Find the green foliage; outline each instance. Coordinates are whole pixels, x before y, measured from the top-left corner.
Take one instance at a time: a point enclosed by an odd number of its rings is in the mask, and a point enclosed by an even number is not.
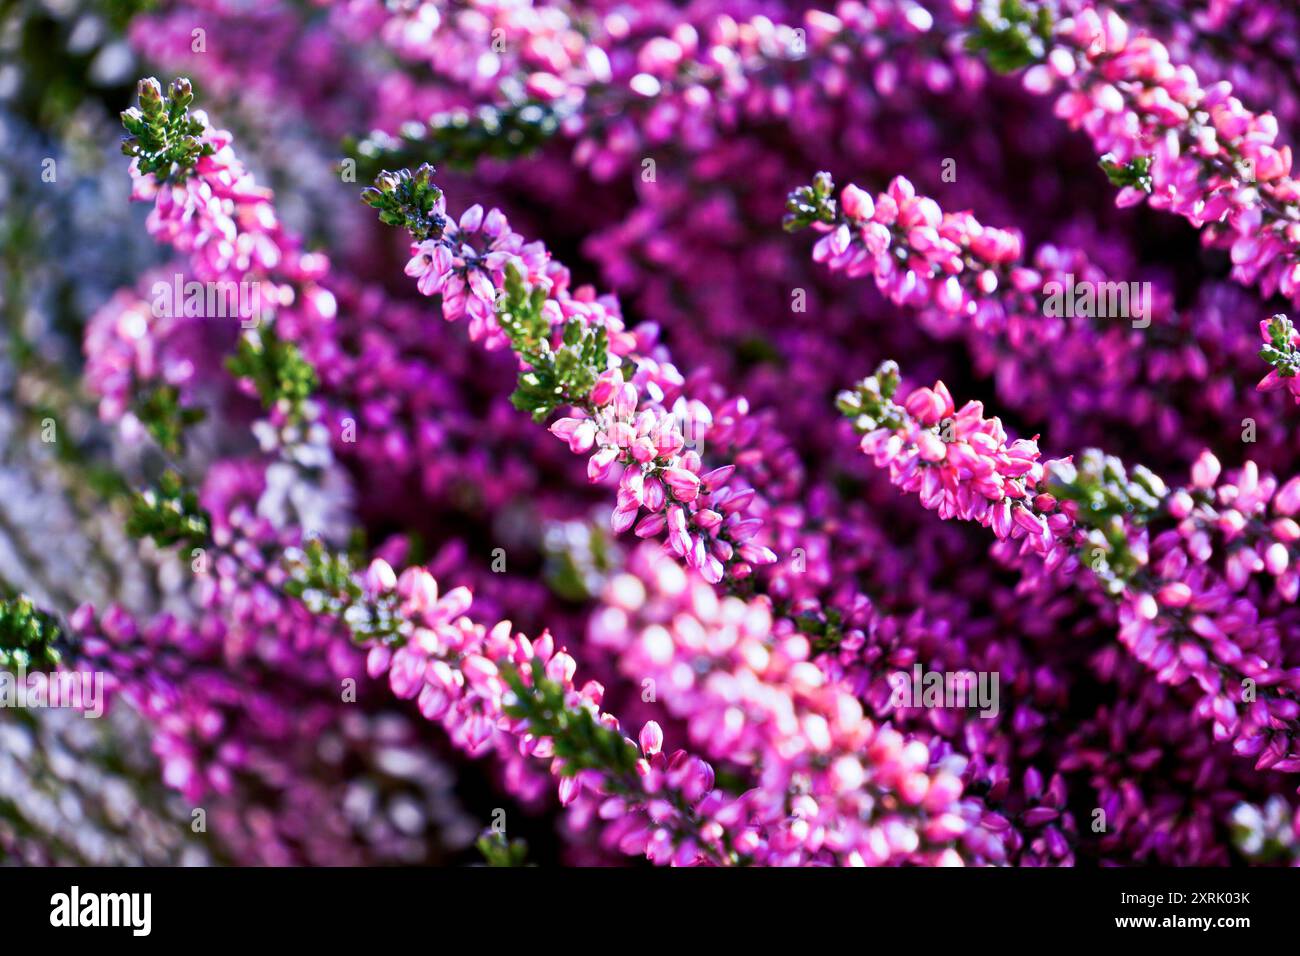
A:
[[[373,176],[381,165],[402,166],[422,162],[462,169],[471,169],[483,158],[510,160],[529,156],[559,131],[562,117],[553,105],[529,101],[500,105],[482,105],[473,110],[455,110],[435,115],[426,123],[415,122],[404,124],[397,138],[377,131],[362,141],[346,141],[344,150],[357,161],[362,176]]]
[[[1144,466],[1137,466],[1129,472],[1119,458],[1089,448],[1075,462],[1055,461],[1048,468],[1047,490],[1059,500],[1075,501],[1078,505],[1077,522],[1089,530],[1080,557],[1102,580],[1109,591],[1117,594],[1144,565],[1132,552],[1129,543],[1130,527],[1147,523],[1159,516],[1168,489],[1160,478]]]
[[[535,353],[544,346],[549,346],[550,332],[550,322],[542,310],[547,298],[547,291],[543,286],[529,287],[522,272],[515,263],[511,262],[506,266],[504,287],[498,295],[497,310],[498,323],[509,339],[513,350],[521,355]]]
[[[389,644],[399,643],[404,639],[400,631],[403,621],[396,594],[387,594],[377,598],[367,598],[356,571],[353,556],[328,550],[320,540],[312,539],[301,549],[286,550],[284,561],[290,576],[284,586],[285,592],[301,601],[314,614],[329,616],[345,624],[358,644],[382,643]]]
[[[290,421],[301,421],[304,404],[319,385],[315,371],[295,343],[281,339],[270,324],[264,323],[256,330],[250,330],[241,336],[236,353],[227,359],[227,368],[233,375],[252,381],[264,408],[269,410],[279,405],[287,410]]]
[[[1151,158],[1144,156],[1135,157],[1126,163],[1118,163],[1112,153],[1106,153],[1099,161],[1099,165],[1104,171],[1112,185],[1119,187],[1134,187],[1148,194],[1153,190],[1153,184],[1150,172]]]
[[[62,636],[58,623],[52,616],[39,610],[26,595],[0,601],[0,668],[8,670],[19,668],[30,669],[54,668],[58,665],[61,656],[55,646]]]
[[[862,380],[852,389],[840,392],[836,400],[837,407],[841,413],[853,420],[855,429],[861,434],[882,427],[898,430],[906,422],[906,411],[892,401],[899,386],[899,369],[894,361],[885,361],[879,366],[874,374]]]
[[[548,340],[543,339],[535,350],[519,353],[532,367],[520,373],[516,390],[511,396],[512,405],[531,414],[536,422],[544,421],[557,407],[581,404],[589,394],[599,375],[606,368],[608,340],[604,326],[592,327],[574,317],[565,326],[561,345],[553,350]]]
[[[800,613],[793,618],[799,632],[809,637],[814,654],[820,654],[835,650],[843,639],[844,634],[842,613],[833,608],[828,608],[824,614]]]
[[[209,515],[199,507],[197,495],[174,470],[166,470],[159,480],[157,488],[148,489],[135,495],[131,503],[131,511],[125,528],[131,536],[138,538],[149,537],[161,548],[183,543],[189,547],[204,547],[209,543],[211,524]]]
[[[1294,343],[1295,331],[1292,321],[1284,314],[1276,314],[1269,320],[1268,329],[1270,340],[1259,352],[1259,356],[1276,370],[1281,377],[1286,378],[1294,377],[1300,369],[1300,348]]]
[[[202,420],[206,413],[201,409],[183,407],[180,402],[179,391],[174,385],[162,384],[142,389],[135,399],[133,408],[136,415],[156,442],[167,454],[175,456],[183,453],[185,431],[192,425]]]
[[[518,671],[503,667],[502,676],[513,692],[513,697],[505,703],[506,713],[513,718],[527,720],[530,733],[538,737],[548,737],[553,741],[555,756],[563,761],[563,775],[570,776],[587,769],[604,770],[615,776],[633,773],[639,756],[638,748],[618,731],[600,723],[589,708],[572,709],[566,706],[564,687],[534,672],[532,684],[526,684]]]
[[[606,523],[575,520],[553,524],[547,529],[544,540],[545,555],[544,578],[551,591],[568,601],[584,602],[593,598],[598,591],[601,583],[616,566],[616,556]]]
[[[1080,505],[1080,521],[1098,527],[1115,516],[1144,521],[1156,515],[1169,491],[1161,478],[1144,466],[1135,466],[1130,474],[1120,459],[1096,449],[1088,449],[1074,462],[1054,462],[1049,475],[1049,491],[1059,499],[1077,501]]]
[[[174,80],[165,96],[158,79],[150,77],[140,81],[137,88],[139,107],[133,107],[121,113],[122,123],[129,135],[124,139],[122,147],[124,154],[137,158],[141,173],[152,174],[159,183],[183,180],[193,169],[199,158],[214,153],[211,145],[200,141],[203,125],[189,115],[188,108],[194,97],[189,79],[182,78]]]
[[[484,858],[486,865],[493,867],[526,867],[527,845],[521,838],[509,842],[503,834],[495,832],[487,832],[479,837],[475,845]]]
[[[735,348],[735,357],[741,367],[747,370],[763,365],[770,365],[782,368],[786,367],[786,355],[771,340],[760,335],[752,335],[737,342]]]
[[[420,166],[413,175],[408,169],[402,169],[395,173],[385,170],[376,177],[374,186],[362,190],[362,201],[378,210],[380,220],[386,224],[404,228],[418,241],[441,238],[447,221],[436,207],[443,193],[432,180],[435,168],[427,163]]]
[[[787,212],[783,219],[783,229],[792,233],[807,227],[814,222],[833,224],[837,218],[837,204],[834,198],[834,181],[828,172],[822,171],[815,175],[810,185],[801,186],[789,194],[787,201]]]
[[[559,344],[553,344],[551,322],[544,312],[548,292],[544,286],[530,286],[516,262],[507,266],[503,289],[498,291],[497,320],[515,352],[528,367],[519,374],[517,388],[510,399],[516,408],[529,412],[539,423],[560,406],[582,404],[608,363],[608,333],[603,326],[593,327],[574,317],[564,325]],[[443,194],[431,180],[434,169],[426,164],[413,175],[408,170],[381,173],[374,187],[363,190],[363,201],[377,209],[383,222],[407,229],[415,240],[441,239],[446,221],[435,207]]]
[[[153,11],[159,5],[159,0],[101,0],[100,5],[105,16],[112,27],[116,30],[123,31],[134,17],[140,14]]]
[[[1042,61],[1050,48],[1053,25],[1053,15],[1048,3],[1025,3],[1020,0],[982,0],[975,14],[971,31],[966,40],[966,48],[973,53],[982,54],[992,69],[1000,73],[1009,73]]]
[[[552,347],[549,321],[542,311],[548,293],[544,287],[529,288],[516,264],[512,263],[506,269],[505,287],[498,306],[498,322],[510,340],[512,348],[530,367],[520,372],[517,387],[510,400],[516,408],[530,413],[540,423],[559,406],[581,404],[608,363],[608,337],[604,326],[591,327],[578,318],[571,318],[564,327],[560,345]]]

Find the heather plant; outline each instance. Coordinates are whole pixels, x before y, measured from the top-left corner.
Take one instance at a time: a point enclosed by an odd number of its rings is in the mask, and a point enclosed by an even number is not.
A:
[[[1287,314],[1300,292],[1300,206],[1289,144],[1300,116],[1286,5],[848,0],[823,9],[782,3],[374,2],[312,4],[164,0],[52,11],[21,3],[4,14],[20,78],[1,85],[0,254],[5,265],[0,557],[0,672],[104,681],[107,711],[0,708],[0,858],[21,862],[375,865],[397,863],[923,866],[1295,864],[1300,752],[1300,470],[1290,427],[1300,391],[1300,336]],[[67,49],[35,70],[33,47],[57,34]],[[127,101],[121,66],[176,79],[141,78]]]

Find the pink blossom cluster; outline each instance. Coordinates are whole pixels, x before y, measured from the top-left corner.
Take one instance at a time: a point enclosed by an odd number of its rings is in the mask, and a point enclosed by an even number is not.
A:
[[[1159,511],[1177,524],[1158,534],[1159,518],[1120,524],[1138,570],[1119,587],[1119,641],[1166,684],[1194,683],[1201,689],[1196,715],[1213,722],[1216,739],[1232,739],[1236,754],[1256,758],[1256,768],[1296,772],[1300,671],[1290,664],[1291,652],[1282,634],[1294,624],[1298,577],[1293,565],[1300,478],[1281,484],[1250,463],[1216,487],[1221,465],[1208,451],[1194,463],[1190,487],[1160,494]],[[913,390],[895,413],[863,436],[860,447],[880,467],[887,468],[892,484],[919,496],[922,504],[944,517],[973,521],[991,529],[998,539],[1019,542],[1021,554],[1041,557],[1044,568],[1090,573],[1107,550],[1080,526],[1079,500],[1060,500],[1049,490],[1054,462],[1041,462],[1036,440],[1009,440],[998,418],[984,419],[982,404],[970,401],[958,411],[942,382]],[[1251,576],[1262,573],[1272,582],[1256,591]]]
[[[654,4],[592,12],[570,4],[478,4],[471,11],[429,1],[394,12],[367,1],[345,7],[374,26],[385,43],[402,57],[427,63],[475,96],[495,100],[523,97],[557,112],[565,137],[576,141],[572,160],[605,181],[643,155],[672,149],[698,153],[721,146],[728,130],[751,118],[802,123],[827,101],[860,98],[854,73],[866,74],[872,99],[893,97],[905,72],[913,72],[926,87],[940,93],[961,82],[975,84],[982,70],[973,59],[949,56],[935,20],[948,14],[939,4],[844,1],[831,10],[809,10],[789,24],[774,21],[759,4],[751,16],[734,4],[705,4],[683,11]]]
[[[1131,29],[1141,26],[1166,44],[1174,61],[1188,63],[1200,75],[1227,79],[1243,102],[1256,112],[1268,109],[1277,116],[1286,137],[1293,140],[1300,103],[1294,93],[1296,10],[1285,2],[1258,2],[1254,0],[1192,0],[1175,8],[1161,3],[1142,0],[1122,0],[1114,6],[1127,18]]]
[[[85,342],[87,361],[86,377],[98,399],[99,414],[106,421],[120,421],[129,417],[131,401],[151,384],[162,383],[187,392],[196,372],[185,351],[171,350],[168,345],[179,323],[170,316],[155,316],[149,300],[136,295],[133,290],[125,289],[119,291],[88,320]]]
[[[202,282],[259,282],[258,304],[265,304],[267,314],[238,315],[245,328],[273,315],[282,307],[300,314],[300,322],[330,317],[336,308],[332,295],[318,283],[329,272],[329,258],[321,253],[303,251],[300,240],[281,226],[270,189],[260,186],[231,149],[231,133],[211,127],[204,111],[196,111],[193,118],[205,128],[197,140],[211,151],[199,157],[192,171],[177,182],[158,182],[154,176],[140,174],[137,160],[131,164],[132,199],[154,203],[146,223],[151,236],[186,256],[195,277]]]
[[[372,677],[387,674],[390,687],[399,698],[415,698],[422,715],[445,726],[454,744],[472,754],[483,753],[498,732],[509,736],[524,756],[549,762],[562,804],[570,804],[585,794],[599,801],[598,817],[618,821],[617,847],[624,853],[643,854],[654,862],[687,865],[699,862],[728,863],[753,851],[755,838],[747,824],[746,802],[714,788],[714,773],[709,764],[680,750],[664,755],[661,727],[649,721],[638,734],[638,757],[630,770],[568,767],[549,736],[534,734],[527,719],[509,714],[509,704],[515,693],[501,673],[510,670],[525,688],[544,678],[560,687],[564,709],[586,713],[604,728],[619,732],[618,719],[599,710],[605,689],[595,680],[575,686],[576,660],[545,631],[536,640],[514,632],[508,620],[488,628],[465,617],[473,597],[464,587],[440,595],[435,579],[420,567],[407,568],[399,578],[385,561],[376,558],[365,572],[365,597],[371,601],[396,600],[391,612],[401,619],[401,645],[395,650],[383,643],[370,648],[366,668]]]
[[[683,379],[662,348],[655,348],[652,330],[639,336],[624,329],[617,302],[586,287],[570,290],[568,270],[551,259],[541,242],[525,244],[498,209],[485,213],[475,204],[439,237],[415,243],[406,269],[424,295],[440,295],[444,318],[450,321],[469,316],[469,336],[491,350],[509,344],[493,311],[498,297],[506,292],[506,266],[515,266],[528,283],[546,289],[543,317],[553,328],[574,319],[606,333],[614,366],[602,371],[586,399],[583,417],[561,417],[550,428],[576,455],[591,452],[587,472],[590,482],[602,482],[618,472],[619,492],[611,523],[617,533],[633,528],[641,538],[666,533],[669,547],[712,583],[749,576],[755,566],[775,562],[775,552],[753,539],[764,523],[753,514],[756,496],[752,488],[730,486],[736,467],[730,463],[706,470],[700,453],[688,447],[683,425],[693,441],[709,442],[713,419],[735,416],[740,399],[714,409],[680,395]],[[441,215],[446,199],[440,198],[434,212]]]
[[[221,620],[214,616],[195,626],[165,615],[143,625],[117,605],[98,612],[85,605],[72,616],[70,624],[83,643],[79,666],[109,674],[112,708],[127,703],[145,719],[164,783],[203,811],[203,829],[216,835],[232,861],[250,865],[359,865],[435,858],[453,847],[440,848],[436,829],[417,837],[389,826],[365,830],[348,817],[346,759],[369,761],[405,753],[412,767],[404,776],[393,777],[387,786],[417,802],[436,794],[445,801],[446,775],[428,751],[429,742],[410,734],[398,717],[366,717],[304,682],[294,666],[244,657],[237,670],[228,669],[223,659],[234,650]],[[451,825],[460,811],[448,800],[442,825]],[[345,673],[363,676],[360,661]]]
[[[707,477],[707,482],[692,478],[699,469],[698,454],[693,458],[683,458],[684,464],[695,467],[676,468],[670,464],[662,464],[652,479],[663,484],[672,497],[688,504],[699,497],[702,485],[706,496],[713,495],[703,503],[727,507],[731,498],[725,487],[726,480],[734,470],[734,466],[728,466]],[[461,245],[462,257],[460,263],[453,259],[445,264],[448,268],[444,270],[438,269],[434,254],[446,248],[440,244],[417,255],[413,261],[428,268],[425,274],[436,274],[437,284],[428,291],[446,291],[449,283],[461,277],[455,271],[458,266],[471,275],[482,276],[495,265],[498,271],[497,282],[501,281],[500,272],[504,264],[499,258],[494,264],[489,257],[494,253],[483,254],[481,266],[477,261],[470,261],[479,259],[465,245]],[[611,404],[615,416],[629,417],[636,405],[636,393],[634,384],[622,382],[617,368],[601,376],[592,392],[591,403],[596,410]],[[491,722],[483,720],[483,711],[476,707],[473,716],[463,724],[458,724],[458,729],[452,736],[470,750],[479,750],[490,738]],[[640,446],[636,444],[636,433],[630,433],[623,438],[622,444],[640,464],[650,463],[666,452],[655,443],[646,456],[639,456]],[[880,842],[885,832],[894,832],[895,826],[863,835],[863,847],[867,852],[867,857],[862,857],[860,853],[853,859],[876,859],[880,851]],[[886,856],[876,861],[881,862],[898,853],[911,852],[917,848],[914,842],[900,833],[892,839],[902,842],[890,849]],[[442,701],[425,692],[420,699],[426,716],[438,714],[442,711]],[[472,210],[462,219],[461,230],[465,232],[474,232],[481,214]],[[733,514],[743,508],[754,496],[753,491],[749,490],[739,494],[739,501],[730,505],[728,512]],[[660,373],[656,379],[650,379],[651,386],[658,390],[659,395],[664,395],[664,386],[677,387],[680,383],[668,381]],[[242,534],[263,537],[274,532],[261,518],[264,530],[259,532],[246,525],[246,519],[235,519],[244,521]],[[733,536],[752,534],[752,527],[742,525],[737,521],[732,523],[725,529]],[[882,775],[890,785],[899,786],[908,778],[896,769]],[[254,585],[251,590],[249,609],[254,609],[258,602],[257,591],[262,586],[264,598],[274,603],[264,586]],[[667,450],[670,455],[681,450],[681,435],[670,435],[671,444]],[[675,545],[674,549],[680,551],[687,550],[676,541],[680,530],[675,527],[670,530],[670,545]],[[706,528],[718,526],[710,520],[716,516],[721,520],[717,512],[699,515]],[[891,732],[884,739],[891,741],[890,746],[903,746],[903,738]],[[494,225],[488,225],[491,232],[498,234],[492,237],[499,240],[501,232],[506,230],[502,219],[498,230]],[[622,430],[617,427],[624,422],[615,421],[608,427],[611,432],[629,432],[626,424]],[[400,696],[406,696],[411,689],[404,682],[395,687]],[[954,786],[960,789],[955,777],[949,776],[944,786],[950,792]],[[914,783],[907,784],[913,799],[920,800],[921,796]],[[939,824],[939,829],[931,833],[931,837],[947,835],[952,836],[944,829],[945,824]],[[222,542],[224,524],[218,523],[216,527],[218,544]],[[520,244],[517,240],[507,239],[505,248],[518,249]],[[374,574],[384,577],[383,564],[375,564]],[[669,520],[676,523],[678,512],[669,507]],[[400,657],[396,659],[394,675],[407,673],[396,666],[404,659]],[[227,566],[223,560],[218,566],[229,571],[235,571],[233,564]],[[849,761],[840,761],[840,771],[847,772]],[[454,243],[459,236],[456,231],[452,231],[452,237],[447,240],[449,244]],[[651,362],[650,372],[659,373],[659,364]],[[245,563],[253,553],[246,550],[242,558]],[[250,587],[246,584],[236,588],[235,594]],[[471,289],[475,283],[471,280],[464,286]],[[636,345],[635,339],[629,341],[625,340],[627,345]],[[950,829],[957,824],[949,821],[946,826]],[[492,251],[503,256],[505,249]],[[627,490],[628,479],[625,479],[623,491]],[[385,664],[381,653],[380,663],[377,667]],[[656,442],[663,439],[657,434]],[[449,691],[444,685],[440,690]],[[647,366],[643,363],[639,372]],[[914,746],[909,753],[916,751]]]
[[[832,220],[811,224],[822,236],[813,247],[813,260],[853,277],[869,277],[890,301],[916,311],[925,330],[938,338],[965,337],[981,371],[994,376],[1002,402],[1035,421],[1044,420],[1057,431],[1081,432],[1095,442],[1113,428],[1155,429],[1166,441],[1185,442],[1189,457],[1201,450],[1181,413],[1192,408],[1220,416],[1229,410],[1248,417],[1274,438],[1283,432],[1291,410],[1232,381],[1228,375],[1259,365],[1246,329],[1211,323],[1205,316],[1215,301],[1209,298],[1198,311],[1176,311],[1161,284],[1148,281],[1149,294],[1126,285],[1121,298],[1111,291],[1120,285],[1081,249],[1046,244],[1027,256],[1020,232],[987,226],[968,212],[947,212],[903,177],[895,177],[884,191],[874,197],[850,182],[841,190]],[[1258,385],[1258,392],[1276,391],[1291,381],[1274,372]],[[1204,385],[1210,368],[1219,363],[1227,374],[1214,389]],[[1094,296],[1093,305],[1076,311],[1077,289]],[[1092,430],[1074,412],[1075,403],[1086,403]],[[1062,387],[1078,391],[1064,404],[1052,400]],[[1266,319],[1261,325],[1266,343],[1269,339]]]
[[[593,645],[618,652],[624,674],[650,682],[696,743],[714,755],[760,773],[751,805],[769,833],[764,855],[771,865],[795,865],[824,860],[843,865],[879,865],[904,860],[959,866],[963,858],[950,845],[970,829],[973,806],[962,802],[961,761],[938,761],[924,742],[869,719],[858,699],[831,680],[815,662],[810,640],[787,619],[774,618],[770,601],[719,597],[706,581],[691,578],[676,564],[646,553],[637,572],[611,578],[606,604],[590,624]]]
[[[970,401],[957,410],[947,388],[940,381],[932,388],[916,388],[905,400],[906,421],[901,428],[885,426],[871,430],[862,438],[861,449],[880,467],[888,467],[891,481],[902,489],[918,495],[924,507],[937,511],[941,518],[974,521],[991,529],[998,539],[1023,541],[1025,547],[1052,561],[1066,560],[1069,555],[1058,546],[1073,532],[1074,523],[1068,501],[1058,508],[1058,502],[1047,492],[1045,478],[1051,461],[1043,462],[1035,439],[1010,439],[998,418],[985,419],[982,402]]]
[[[1250,286],[1258,284],[1266,297],[1277,291],[1293,301],[1300,290],[1299,230],[1292,220],[1300,195],[1291,173],[1292,153],[1290,145],[1277,145],[1278,123],[1271,113],[1256,114],[1245,108],[1226,80],[1203,86],[1192,68],[1173,61],[1166,46],[1154,37],[1131,32],[1128,23],[1114,11],[1100,12],[1089,6],[1057,24],[1053,49],[1024,75],[1025,88],[1044,94],[1063,84],[1067,89],[1056,101],[1056,115],[1088,134],[1097,150],[1123,165],[1139,159],[1149,164],[1151,206],[1181,215],[1197,227],[1207,226],[1206,240],[1230,250],[1234,278]],[[1122,189],[1116,201],[1124,205],[1142,201],[1145,190],[1130,184]]]

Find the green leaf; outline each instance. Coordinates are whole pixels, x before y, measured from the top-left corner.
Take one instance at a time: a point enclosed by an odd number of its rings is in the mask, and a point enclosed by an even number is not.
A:
[[[362,191],[362,200],[377,210],[381,221],[387,224],[405,227],[417,241],[441,238],[447,220],[436,208],[442,196],[441,190],[432,180],[435,169],[427,163],[422,165],[412,174],[407,168],[394,173],[384,170],[376,177],[374,186]]]
[[[377,131],[360,141],[346,141],[343,148],[356,162],[362,176],[372,176],[383,164],[391,167],[425,163],[471,170],[483,157],[510,160],[530,155],[560,131],[563,115],[561,106],[531,101],[522,101],[498,105],[485,104],[472,110],[455,110],[435,115],[426,122],[404,124],[397,137]]]
[[[968,50],[982,55],[992,69],[1000,73],[1010,73],[1042,61],[1050,48],[1053,24],[1051,11],[1046,4],[1028,4],[1015,0],[983,0],[973,19],[973,25],[965,44]]]
[[[301,421],[304,416],[304,405],[319,385],[314,368],[303,356],[295,343],[281,339],[270,324],[263,323],[257,331],[250,331],[241,337],[235,354],[227,359],[227,367],[232,374],[252,382],[264,407],[268,410],[282,404],[288,408],[288,417],[291,422]]]
[[[202,409],[181,406],[178,388],[168,384],[160,384],[141,389],[133,404],[133,411],[151,436],[166,453],[173,456],[182,454],[185,447],[185,433],[189,427],[204,419],[205,413]]]
[[[160,477],[157,488],[147,489],[134,495],[126,525],[127,533],[136,538],[150,538],[161,548],[184,543],[190,547],[206,547],[210,539],[211,523],[210,517],[199,505],[197,495],[177,472],[168,470]]]
[[[138,108],[131,108],[121,114],[122,124],[128,135],[121,144],[124,154],[136,158],[141,173],[153,175],[158,184],[183,181],[192,171],[199,159],[214,152],[212,145],[202,141],[203,124],[189,115],[188,107],[193,102],[193,91],[189,80],[184,78],[174,80],[165,95],[158,80],[151,77],[140,80],[137,88]]]
[[[508,842],[504,834],[494,831],[485,833],[479,837],[475,844],[489,867],[526,867],[527,845],[521,838]]]
[[[1112,185],[1119,187],[1134,187],[1148,194],[1154,189],[1150,171],[1151,157],[1143,156],[1135,157],[1127,163],[1118,163],[1113,154],[1107,153],[1099,161],[1099,165],[1104,171]]]
[[[836,398],[837,409],[847,417],[853,420],[855,429],[861,434],[881,427],[900,429],[906,420],[906,412],[892,400],[899,385],[899,369],[895,362],[889,360],[881,363],[874,374],[860,381],[854,389],[842,391]]]
[[[7,669],[45,669],[57,667],[61,654],[55,646],[63,637],[61,629],[53,616],[37,609],[31,599],[23,595],[0,601],[0,667]]]
[[[1300,347],[1295,342],[1295,329],[1290,319],[1284,314],[1276,314],[1269,321],[1267,329],[1271,341],[1262,347],[1258,355],[1276,370],[1281,377],[1286,378],[1294,377],[1300,369]]]
[[[783,219],[783,229],[792,233],[807,227],[814,222],[833,224],[837,218],[837,204],[834,198],[834,183],[830,174],[824,171],[816,173],[811,184],[800,187],[790,193],[787,199],[787,211]]]

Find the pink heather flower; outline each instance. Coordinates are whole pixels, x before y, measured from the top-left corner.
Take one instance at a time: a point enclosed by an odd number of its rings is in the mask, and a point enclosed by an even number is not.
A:
[[[397,585],[397,578],[391,566],[381,558],[377,558],[372,561],[367,570],[364,578],[366,587],[369,592],[378,594],[393,590]]]
[[[598,298],[589,290],[569,291],[567,272],[537,243],[526,246],[498,211],[472,207],[439,239],[415,244],[406,269],[425,295],[441,295],[444,316],[451,320],[471,314],[470,336],[491,349],[508,343],[495,321],[495,295],[504,289],[506,263],[523,265],[528,282],[541,285],[548,292],[544,312],[557,327],[574,316],[591,325],[604,325],[611,343],[611,367],[601,370],[583,405],[584,417],[564,417],[551,424],[550,431],[580,455],[592,451],[587,470],[589,481],[599,484],[619,475],[619,489],[610,524],[617,534],[634,528],[642,537],[659,533],[665,525],[655,515],[665,516],[670,549],[714,584],[728,575],[746,577],[754,566],[774,563],[777,555],[765,544],[750,541],[763,528],[754,491],[733,487],[727,463],[711,469],[708,484],[700,480],[703,462],[698,452],[688,448],[680,423],[689,421],[693,440],[708,442],[717,415],[706,403],[681,396],[681,378],[659,346],[653,356],[640,354],[637,339],[625,333],[615,300]],[[484,236],[491,240],[485,248],[479,239]]]
[[[715,757],[762,770],[761,782],[750,798],[768,835],[763,851],[769,865],[789,865],[822,861],[856,865],[878,865],[910,859],[930,861],[943,851],[922,849],[922,836],[941,845],[966,833],[972,808],[960,803],[963,788],[956,772],[932,765],[933,755],[924,744],[869,721],[856,698],[835,684],[812,662],[809,641],[787,620],[774,619],[766,600],[719,599],[711,587],[656,552],[643,550],[633,559],[637,577],[626,574],[610,581],[607,608],[591,622],[591,640],[618,653],[620,670],[672,690],[661,698],[676,717],[686,721],[692,739]],[[642,732],[643,749],[657,748],[658,724],[650,723]],[[894,792],[903,803],[894,811],[882,809],[879,791]],[[649,595],[641,581],[652,581],[655,591]],[[786,816],[793,800],[797,818]],[[726,634],[726,640],[710,639],[711,634]]]
[[[888,468],[892,480],[905,490],[919,492],[923,506],[938,511],[941,517],[973,520],[992,529],[999,538],[1024,537],[1027,545],[1047,555],[1056,549],[1056,542],[1071,530],[1072,524],[1048,498],[1034,499],[1046,473],[1035,442],[1022,440],[1009,442],[998,418],[984,420],[982,403],[971,402],[951,414],[951,441],[943,441],[942,455],[930,436],[937,437],[930,431],[952,405],[942,382],[932,389],[918,389],[910,394],[905,404],[910,418],[900,434],[881,427],[863,436],[861,448],[880,466]],[[911,409],[916,409],[921,417],[912,417]],[[1044,506],[1044,513],[1033,510]]]
[[[1192,468],[1191,478],[1193,486],[1202,490],[1212,488],[1220,473],[1221,466],[1217,459],[1207,450],[1197,459]]]
[[[1266,297],[1278,292],[1294,300],[1300,293],[1300,231],[1294,227],[1293,212],[1300,207],[1300,187],[1291,176],[1292,152],[1289,145],[1275,146],[1279,125],[1271,114],[1256,115],[1245,108],[1226,80],[1203,87],[1192,68],[1174,62],[1165,44],[1151,36],[1133,35],[1119,15],[1086,7],[1057,24],[1057,45],[1048,56],[1054,70],[1035,69],[1026,74],[1026,86],[1035,92],[1048,92],[1058,79],[1066,88],[1056,102],[1056,113],[1074,128],[1084,128],[1098,152],[1124,164],[1137,157],[1149,161],[1151,205],[1185,216],[1196,227],[1206,226],[1205,242],[1230,250],[1234,278],[1247,285],[1258,284]],[[1126,187],[1119,204],[1128,206],[1142,197],[1134,187]]]
[[[1300,525],[1272,508],[1279,484],[1250,461],[1220,485],[1221,463],[1206,450],[1192,466],[1192,494],[1185,490],[1166,496],[1178,524],[1150,539],[1147,524],[1124,526],[1129,551],[1156,579],[1154,586],[1137,576],[1118,588],[1120,643],[1167,684],[1192,683],[1203,691],[1195,712],[1212,720],[1216,739],[1231,740],[1238,755],[1255,757],[1257,768],[1300,773],[1300,671],[1282,668],[1279,626],[1242,594],[1261,571],[1273,577],[1280,602],[1293,605],[1300,596],[1300,576],[1292,550],[1300,536]],[[1089,566],[1079,558],[1088,539],[1076,524],[1077,505],[1058,506],[1054,495],[1042,493],[1046,471],[1035,442],[1020,440],[1009,444],[998,420],[982,418],[982,405],[972,401],[953,417],[953,441],[942,458],[923,457],[927,427],[903,406],[893,406],[903,422],[874,429],[863,436],[861,446],[901,489],[919,494],[921,503],[944,518],[971,520],[991,528],[1001,540],[1021,540],[1022,554],[1042,556],[1045,567],[1082,572]],[[924,413],[931,407],[926,393],[913,392],[908,403]],[[1243,687],[1267,688],[1248,699]],[[1221,569],[1211,560],[1226,550]]]
[[[391,567],[376,559],[366,571],[364,584],[373,594],[408,591],[396,609],[416,637],[389,654],[382,644],[370,651],[371,672],[387,673],[393,693],[400,698],[417,698],[421,714],[442,724],[456,745],[473,755],[486,751],[500,735],[514,738],[521,753],[550,762],[562,805],[575,806],[587,800],[604,800],[602,816],[618,816],[622,833],[617,843],[623,852],[645,854],[655,863],[731,862],[734,857],[723,841],[726,833],[751,827],[744,797],[736,801],[715,790],[712,767],[680,750],[666,758],[662,751],[664,735],[657,722],[644,724],[637,747],[643,755],[634,778],[619,781],[618,814],[602,795],[608,792],[602,770],[567,776],[550,740],[531,735],[527,721],[516,720],[507,713],[511,692],[501,672],[508,667],[528,685],[540,674],[563,688],[566,707],[588,711],[604,725],[617,731],[618,721],[598,711],[604,688],[594,681],[575,688],[576,661],[546,633],[534,640],[513,632],[508,620],[488,629],[465,618],[473,599],[466,588],[455,588],[432,608],[427,607],[427,593],[436,593],[436,582],[421,583],[427,572],[409,569],[393,584]],[[632,825],[643,827],[634,839],[626,830]]]
[[[653,721],[649,721],[643,727],[639,738],[642,751],[649,757],[660,752],[663,742],[663,734],[659,725]]]
[[[444,244],[429,240],[412,246],[412,256],[404,270],[407,275],[416,278],[419,291],[424,295],[433,295],[440,292],[452,274],[452,254]]]

